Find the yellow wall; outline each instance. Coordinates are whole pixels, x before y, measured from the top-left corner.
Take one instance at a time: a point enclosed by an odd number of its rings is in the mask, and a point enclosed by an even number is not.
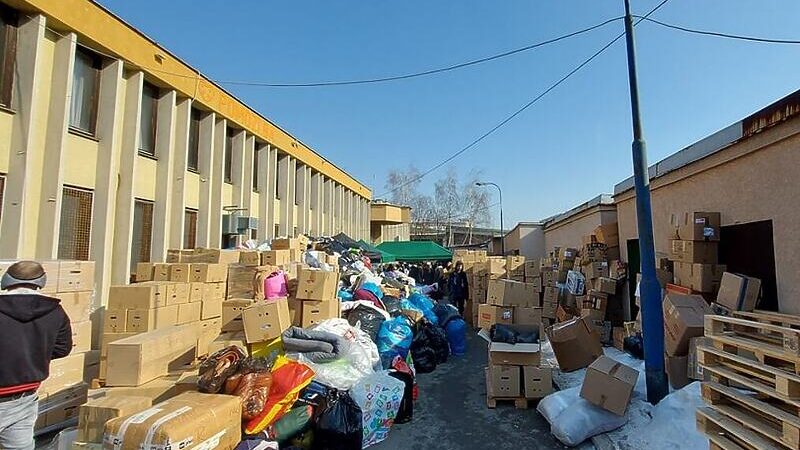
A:
[[[137,164],[135,177],[134,196],[141,199],[153,201],[155,200],[156,187],[156,177],[157,161],[149,158],[138,156],[137,159]]]
[[[186,171],[185,176],[185,184],[184,188],[185,204],[186,208],[199,209],[199,202],[200,182],[199,175],[195,173]]]
[[[260,210],[260,194],[256,192],[251,191],[250,206],[249,212],[249,216],[261,219]]]
[[[223,183],[222,197],[223,207],[228,206],[234,205],[233,196],[233,188],[232,184],[227,183]],[[236,206],[241,206],[240,204]]]
[[[10,148],[11,139],[0,139],[0,172],[4,173],[8,173],[9,168]],[[4,110],[0,110],[0,136],[10,136],[12,131],[13,114]]]
[[[69,133],[64,151],[64,168],[63,172],[64,180],[64,184],[72,185],[89,189],[94,189],[96,182],[96,170],[87,170],[87,168],[95,168],[97,163],[98,142],[88,138]]]

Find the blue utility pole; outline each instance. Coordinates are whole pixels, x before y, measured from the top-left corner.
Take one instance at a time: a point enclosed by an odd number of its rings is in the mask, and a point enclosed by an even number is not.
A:
[[[667,379],[664,368],[664,331],[661,288],[656,276],[656,268],[648,168],[646,145],[643,136],[640,113],[635,53],[634,29],[629,0],[625,0],[625,23],[628,70],[634,139],[632,145],[634,180],[641,268],[640,294],[641,298],[647,393],[649,403],[656,404],[668,393]]]

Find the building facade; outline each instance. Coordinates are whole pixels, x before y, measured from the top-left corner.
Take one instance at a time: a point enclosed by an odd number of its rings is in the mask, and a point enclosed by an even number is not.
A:
[[[611,195],[600,195],[563,213],[550,218],[545,221],[544,239],[546,251],[551,251],[555,247],[566,247],[579,248],[582,244],[583,237],[591,235],[598,226],[610,224],[617,222],[617,209]]]
[[[0,0],[0,49],[3,53],[0,81],[0,258],[74,259],[93,260],[97,263],[96,283],[100,306],[111,283],[127,283],[132,269],[138,261],[163,261],[169,248],[224,247],[236,236],[261,240],[299,233],[330,236],[342,231],[357,239],[369,239],[370,190],[365,186],[101,6],[89,0]]]
[[[505,252],[508,255],[519,255],[523,256],[527,259],[536,259],[545,257],[547,253],[545,243],[544,224],[537,222],[520,222],[509,232],[504,236]]]
[[[370,239],[376,245],[386,241],[407,241],[411,240],[410,234],[411,230],[411,208],[408,206],[397,205],[381,201],[376,201],[371,204],[370,211]]]

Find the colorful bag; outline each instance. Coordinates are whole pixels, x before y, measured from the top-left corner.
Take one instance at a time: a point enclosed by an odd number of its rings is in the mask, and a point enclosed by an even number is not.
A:
[[[365,377],[352,387],[350,391],[351,396],[361,410],[362,414],[363,440],[363,448],[376,444],[386,439],[398,413],[404,395],[405,385],[402,381],[389,376],[387,372],[383,371]]]
[[[314,376],[314,371],[306,365],[290,360],[284,356],[279,356],[272,368],[272,382],[267,401],[262,413],[248,422],[245,430],[246,434],[254,435],[262,431],[282,417],[293,405],[297,401],[301,390],[311,383]]]
[[[264,281],[264,286],[265,298],[268,299],[285,298],[289,296],[288,291],[288,284],[285,272],[280,270],[270,274]]]

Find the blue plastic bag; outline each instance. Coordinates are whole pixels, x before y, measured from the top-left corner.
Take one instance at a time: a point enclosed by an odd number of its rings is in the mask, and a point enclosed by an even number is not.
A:
[[[372,282],[364,282],[359,288],[367,290],[373,293],[379,300],[383,298],[384,294],[384,293],[380,287],[376,284]]]
[[[338,291],[337,296],[341,301],[352,301],[353,299],[353,294],[350,292],[346,290],[343,289]]]
[[[391,361],[396,354],[405,359],[409,351],[413,337],[413,330],[407,318],[400,316],[383,322],[378,333],[376,344],[382,361]]]
[[[434,304],[432,300],[424,295],[419,293],[413,293],[406,301],[422,312],[425,318],[433,324],[438,326],[439,322],[438,318],[434,310]]]
[[[454,356],[463,356],[466,352],[466,322],[461,318],[455,318],[448,321],[446,328],[447,336],[451,351]]]

